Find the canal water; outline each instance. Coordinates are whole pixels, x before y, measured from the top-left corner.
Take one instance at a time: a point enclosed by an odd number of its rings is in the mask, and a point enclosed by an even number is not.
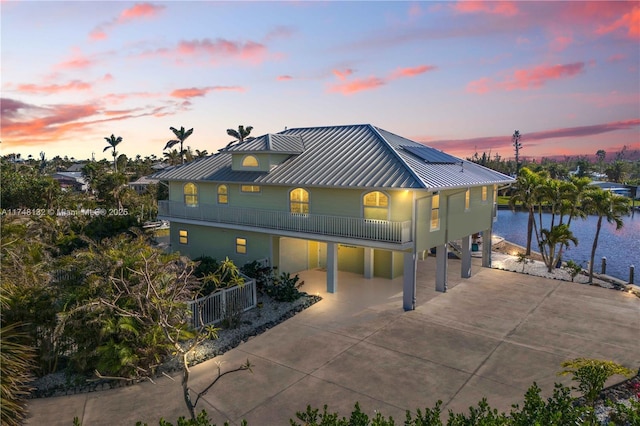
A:
[[[635,216],[627,216],[623,217],[624,226],[619,230],[615,230],[615,224],[609,224],[604,218],[594,259],[594,272],[600,272],[602,256],[607,258],[606,274],[627,281],[629,277],[629,265],[635,265],[635,283],[640,282],[640,215],[637,211]],[[569,249],[564,251],[563,260],[571,260],[587,268],[597,224],[597,217],[590,216],[583,220],[574,218],[571,223],[571,230],[578,241],[577,247],[571,244]],[[493,233],[519,245],[526,246],[527,212],[505,210],[499,209],[498,214],[498,220],[493,225]],[[550,220],[550,214],[543,214],[543,222],[547,227]],[[532,250],[538,251],[536,239],[533,235]]]

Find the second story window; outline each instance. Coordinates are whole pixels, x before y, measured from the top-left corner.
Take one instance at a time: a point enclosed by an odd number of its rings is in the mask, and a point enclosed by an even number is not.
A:
[[[228,189],[227,185],[219,185],[217,191],[217,200],[218,204],[228,204]]]
[[[259,193],[261,190],[260,186],[258,185],[241,185],[241,192],[248,193]]]
[[[197,186],[193,183],[186,183],[183,188],[184,196],[184,201],[186,206],[194,207],[198,205],[198,191]]]
[[[388,196],[383,193],[378,191],[366,193],[363,198],[364,214],[364,219],[388,220],[388,215],[389,201]]]
[[[255,156],[251,155],[246,155],[242,160],[242,166],[245,167],[258,167],[259,165],[258,160]]]
[[[295,188],[290,193],[290,213],[309,214],[309,192],[302,188]]]

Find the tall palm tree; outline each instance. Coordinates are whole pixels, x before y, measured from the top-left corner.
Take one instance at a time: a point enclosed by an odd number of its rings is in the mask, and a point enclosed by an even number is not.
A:
[[[629,213],[629,204],[627,198],[604,190],[598,187],[591,187],[587,192],[583,201],[585,209],[588,213],[598,216],[598,220],[596,226],[596,230],[592,246],[589,267],[589,283],[593,283],[593,268],[598,241],[603,219],[612,224],[615,224],[617,230],[623,227],[624,223],[621,217]]]
[[[172,147],[179,142],[180,146],[179,154],[180,156],[180,163],[184,165],[183,148],[183,144],[186,139],[193,133],[193,128],[186,130],[183,126],[179,130],[171,126],[170,129],[173,132],[177,139],[169,140],[166,144],[164,148],[165,150]]]
[[[207,150],[203,150],[201,151],[197,149],[195,150],[196,154],[196,158],[198,158],[198,159],[206,157],[208,154]]]
[[[244,141],[250,134],[253,128],[252,126],[247,126],[246,129],[243,125],[239,125],[238,130],[232,129],[227,129],[227,134],[232,137],[236,138],[237,141],[230,142],[226,147],[228,147],[236,142],[240,143]]]
[[[541,176],[525,167],[520,172],[512,189],[512,194],[510,198],[509,203],[512,209],[519,203],[528,211],[526,254],[528,257],[531,253],[531,244],[535,219],[534,214],[534,208],[536,204],[537,196],[537,189],[541,181]]]
[[[112,155],[113,157],[114,169],[117,173],[117,166],[116,159],[117,155],[116,148],[117,145],[123,141],[122,137],[118,137],[116,138],[113,133],[110,137],[106,137],[104,138],[107,142],[109,144],[108,146],[104,148],[103,152],[109,149],[113,150]]]

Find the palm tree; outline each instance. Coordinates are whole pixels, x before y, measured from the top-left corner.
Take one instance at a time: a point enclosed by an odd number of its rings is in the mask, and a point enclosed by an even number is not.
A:
[[[227,148],[231,145],[236,142],[240,143],[244,141],[250,134],[253,128],[252,126],[247,126],[246,129],[243,125],[239,125],[238,130],[232,129],[227,129],[227,134],[232,137],[236,138],[236,141],[232,141],[226,146]]]
[[[117,173],[116,155],[117,157],[116,146],[123,141],[122,137],[118,137],[116,138],[113,133],[110,137],[106,137],[104,138],[107,142],[109,144],[108,146],[104,148],[103,153],[104,152],[109,149],[113,150],[112,154],[113,158],[114,169]]]
[[[169,152],[165,152],[164,155],[165,159],[169,162],[170,165],[176,165],[180,163],[181,161],[181,156],[176,149],[173,149],[173,150]]]
[[[515,130],[513,135],[512,136],[512,144],[515,150],[516,173],[517,176],[519,173],[520,164],[519,159],[519,152],[522,147],[522,143],[520,142],[521,138],[521,134],[520,134],[519,130]]]
[[[509,205],[513,209],[517,203],[521,203],[523,207],[528,211],[527,236],[526,251],[525,255],[528,256],[531,254],[531,244],[535,219],[534,214],[534,208],[536,204],[537,196],[536,190],[541,182],[541,176],[525,167],[520,172],[512,189],[513,191],[509,201]]]
[[[540,243],[543,259],[550,273],[553,272],[553,268],[560,260],[561,252],[561,248],[566,247],[568,248],[570,243],[573,242],[574,246],[578,244],[578,240],[569,229],[568,224],[561,224],[547,229],[540,229],[541,238]],[[559,244],[560,248],[556,254],[556,248]]]
[[[173,132],[177,139],[169,140],[166,144],[164,148],[165,150],[174,146],[175,144],[180,143],[180,149],[179,153],[181,162],[179,163],[184,164],[183,151],[183,144],[186,139],[192,134],[194,129],[192,128],[186,131],[184,127],[181,127],[179,131],[175,127],[170,127],[170,130]]]
[[[207,150],[203,150],[201,151],[197,149],[195,150],[196,154],[196,158],[200,159],[205,157],[209,155],[208,154]]]
[[[617,230],[623,227],[624,223],[621,217],[629,213],[629,204],[626,197],[611,193],[610,191],[606,191],[598,187],[590,187],[584,198],[584,207],[587,212],[598,216],[598,220],[596,226],[596,231],[593,242],[592,247],[589,266],[589,278],[588,283],[593,283],[593,268],[596,250],[603,219],[610,223],[615,224]]]

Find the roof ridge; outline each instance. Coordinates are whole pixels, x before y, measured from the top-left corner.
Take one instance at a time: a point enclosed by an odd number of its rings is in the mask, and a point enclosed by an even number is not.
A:
[[[392,153],[401,163],[409,172],[413,177],[423,188],[427,189],[429,188],[419,176],[416,172],[399,154],[396,150],[386,139],[380,132],[379,130],[384,130],[386,133],[386,130],[378,128],[370,124],[368,124],[372,131],[383,141],[386,146]]]

